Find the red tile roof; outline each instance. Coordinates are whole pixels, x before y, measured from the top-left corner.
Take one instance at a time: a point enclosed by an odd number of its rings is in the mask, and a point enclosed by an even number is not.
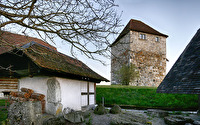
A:
[[[159,32],[146,24],[138,20],[131,19],[129,22],[117,38],[110,46],[112,47],[115,43],[130,31],[134,31],[147,33],[161,36],[168,37],[168,36]]]
[[[8,51],[13,49],[14,48],[20,47],[24,45],[33,41],[37,43],[50,48],[54,50],[56,50],[56,48],[45,42],[37,38],[21,35],[8,32],[4,31],[0,31],[0,38],[1,42],[0,47],[0,54]]]

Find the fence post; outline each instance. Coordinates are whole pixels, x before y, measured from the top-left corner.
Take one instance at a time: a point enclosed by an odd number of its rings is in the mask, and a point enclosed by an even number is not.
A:
[[[105,101],[103,96],[102,99],[102,104],[104,107],[104,101]]]

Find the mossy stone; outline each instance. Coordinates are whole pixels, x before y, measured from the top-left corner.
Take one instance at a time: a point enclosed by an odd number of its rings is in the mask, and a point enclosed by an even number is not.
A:
[[[100,115],[107,114],[107,112],[105,108],[102,104],[100,104],[95,108],[94,113]]]
[[[110,109],[110,113],[114,114],[118,114],[121,113],[121,109],[119,105],[115,105]]]

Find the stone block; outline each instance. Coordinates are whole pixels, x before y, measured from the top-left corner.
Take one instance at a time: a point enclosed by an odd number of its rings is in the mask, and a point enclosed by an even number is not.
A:
[[[53,117],[48,119],[42,122],[44,123],[41,125],[66,125],[66,121],[63,116],[59,117]]]
[[[40,102],[34,102],[29,101],[25,102],[15,102],[11,104],[8,110],[8,114],[9,124],[16,125],[21,124],[19,125],[23,124],[26,125],[30,125],[35,124],[33,125],[38,125],[42,124],[42,118],[41,120],[42,116],[41,118],[42,114],[42,111],[41,104],[39,105]]]
[[[182,116],[168,116],[164,118],[164,120],[167,125],[185,125],[187,123],[193,123],[194,121],[190,118]]]
[[[105,108],[102,104],[100,104],[95,108],[94,113],[100,115],[107,114],[107,112]]]
[[[148,121],[148,119],[142,116],[128,113],[122,113],[118,115],[117,115],[111,119],[111,125],[146,125],[152,122]]]
[[[163,110],[153,109],[148,109],[147,112],[147,114],[152,115],[150,116],[158,117],[162,118],[168,116],[168,112]]]
[[[196,125],[200,125],[200,121],[194,121],[193,124]]]
[[[58,116],[56,117],[62,116],[62,111],[63,105],[60,103],[47,103],[47,108],[46,112],[53,115]]]
[[[84,118],[81,112],[77,112],[75,112],[77,111],[71,112],[69,113],[64,115],[64,118],[70,122],[73,123],[80,123],[84,121]]]
[[[114,114],[118,114],[121,113],[121,109],[119,105],[115,105],[110,109],[110,113]]]

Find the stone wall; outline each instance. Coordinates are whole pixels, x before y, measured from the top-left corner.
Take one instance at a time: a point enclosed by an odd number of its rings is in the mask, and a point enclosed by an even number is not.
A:
[[[39,101],[34,102],[30,101],[26,101],[28,102],[16,102],[11,104],[8,110],[8,114],[9,124],[12,125],[41,125],[42,123],[42,111],[41,102]]]
[[[120,83],[119,79],[117,79],[118,77],[117,72],[123,64],[127,64],[129,62],[130,44],[129,45],[130,37],[129,38],[130,34],[130,33],[127,34],[118,41],[118,43],[111,47],[111,84],[118,84]]]
[[[130,32],[120,39],[111,49],[112,54],[111,61],[111,83],[114,84],[120,84],[120,82],[116,73],[120,68],[121,68],[122,64],[127,64],[132,63],[136,65],[138,72],[139,70],[140,77],[134,81],[133,81],[129,84],[136,86],[158,86],[164,78],[166,70],[166,37],[160,36],[155,35],[146,33],[142,33],[134,31],[130,31]],[[146,35],[146,39],[140,39],[140,34],[144,34]],[[160,41],[156,41],[156,37],[158,37]]]

